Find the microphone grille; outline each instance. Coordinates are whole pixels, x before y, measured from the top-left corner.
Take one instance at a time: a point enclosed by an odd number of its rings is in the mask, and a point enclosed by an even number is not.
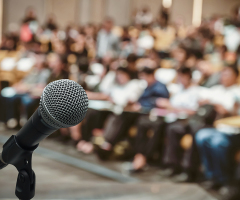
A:
[[[40,102],[40,107],[39,105],[41,115],[44,121],[51,126],[55,128],[65,128],[73,126],[79,124],[84,118],[86,114],[88,107],[88,98],[86,93],[82,86],[75,82],[71,80],[65,79],[54,81],[47,85],[44,90]]]

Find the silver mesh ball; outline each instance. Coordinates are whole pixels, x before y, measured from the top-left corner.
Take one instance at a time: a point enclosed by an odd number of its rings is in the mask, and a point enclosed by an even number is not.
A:
[[[39,109],[42,117],[45,122],[51,126],[55,128],[65,128],[70,127],[76,125],[81,122],[84,118],[88,108],[88,98],[86,93],[82,86],[75,82],[67,79],[63,79],[52,82],[46,86],[41,97]]]

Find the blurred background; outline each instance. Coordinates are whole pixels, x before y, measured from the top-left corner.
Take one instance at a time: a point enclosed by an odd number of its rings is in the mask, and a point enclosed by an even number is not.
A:
[[[0,144],[3,145],[8,138],[22,127],[37,108],[44,87],[50,82],[61,79],[71,79],[81,84],[86,91],[89,99],[89,108],[85,119],[77,126],[59,130],[42,142],[33,157],[33,169],[37,175],[36,199],[127,199],[196,200],[219,199],[232,200],[240,198],[240,78],[239,74],[240,62],[240,0],[69,0],[0,0],[0,115]],[[14,190],[17,177],[17,170],[10,166],[0,171],[0,199],[15,199]]]

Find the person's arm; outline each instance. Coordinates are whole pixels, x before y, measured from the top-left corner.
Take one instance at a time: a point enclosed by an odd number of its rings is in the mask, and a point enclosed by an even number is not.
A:
[[[25,93],[29,91],[30,87],[30,85],[26,84],[22,81],[19,82],[13,85],[13,87],[16,91],[18,93]]]
[[[143,97],[139,99],[139,103],[144,107],[152,108],[157,107],[157,101],[159,98],[168,100],[169,96],[169,93],[165,85],[161,85],[157,84],[153,89],[152,87],[152,93],[151,91],[152,95],[151,93],[148,97]]]
[[[109,96],[103,93],[98,92],[94,92],[86,91],[87,95],[89,100],[108,100],[111,98]]]
[[[234,113],[233,109],[232,111],[226,109],[223,105],[219,104],[213,104],[214,107],[217,113],[221,115],[222,117],[229,116],[233,115]]]
[[[185,113],[189,115],[192,115],[196,113],[196,110],[189,109],[183,108],[174,108],[172,109],[178,113]]]
[[[29,92],[33,99],[34,98],[39,98],[42,94],[43,91],[46,86],[46,84],[36,84],[32,85],[30,90],[29,91]]]
[[[169,91],[167,89],[165,85],[160,86],[162,87],[159,86],[155,87],[154,95],[155,97],[159,97],[168,99],[170,95],[169,96]]]
[[[179,112],[188,113],[186,114],[191,115],[195,113],[197,111],[195,110],[184,108],[179,108],[172,106],[171,101],[170,103],[169,99],[159,98],[156,101],[157,107],[162,108],[168,109],[169,110],[173,110],[175,112]]]

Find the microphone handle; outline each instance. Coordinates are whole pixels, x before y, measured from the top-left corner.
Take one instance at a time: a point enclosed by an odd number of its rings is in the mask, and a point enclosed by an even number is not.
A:
[[[18,144],[23,148],[27,149],[32,148],[38,144],[39,144],[40,141],[44,139],[57,130],[57,129],[54,128],[49,126],[47,123],[45,123],[41,116],[40,109],[38,108],[30,118],[27,122],[19,131],[16,135],[16,139]]]

